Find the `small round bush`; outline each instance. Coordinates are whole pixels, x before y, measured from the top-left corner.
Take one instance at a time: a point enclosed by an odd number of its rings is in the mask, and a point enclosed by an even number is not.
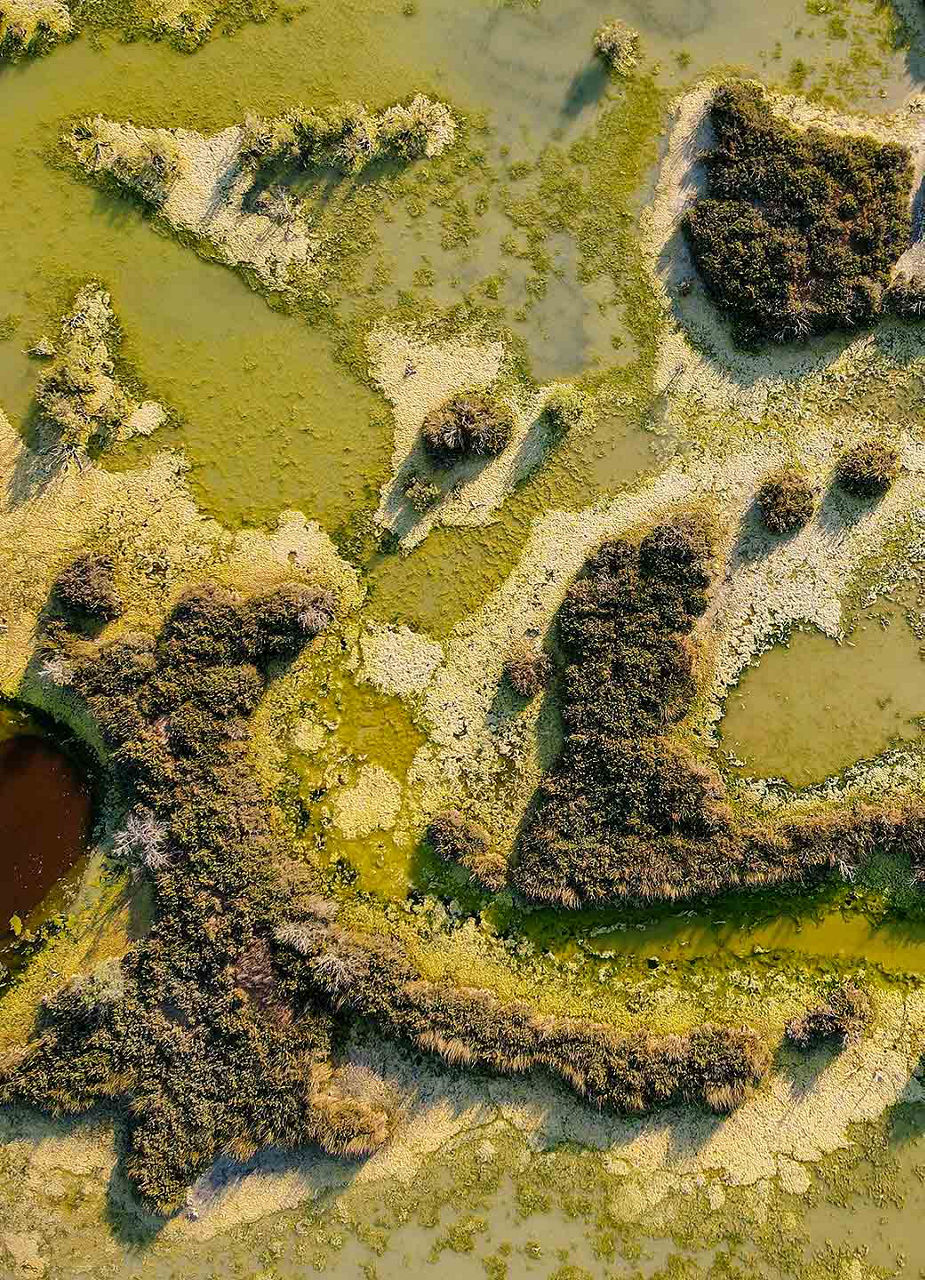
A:
[[[481,393],[456,395],[425,417],[421,435],[424,448],[433,462],[442,467],[449,467],[464,457],[472,455],[486,457],[499,455],[510,442],[513,429],[513,416],[509,408],[492,398]]]
[[[925,281],[899,273],[886,290],[883,301],[884,309],[901,319],[908,320],[921,319],[925,314]]]
[[[532,698],[547,686],[552,673],[552,665],[548,656],[541,651],[525,644],[516,649],[505,662],[503,672],[505,678],[512,688],[520,697]]]
[[[441,491],[438,485],[417,474],[413,474],[409,479],[404,488],[404,496],[411,507],[418,515],[422,515],[440,499]]]
[[[798,1048],[807,1049],[832,1041],[840,1041],[843,1047],[860,1040],[871,1019],[872,1011],[870,998],[865,990],[849,982],[845,982],[832,989],[825,1001],[807,1010],[804,1014],[790,1020],[786,1027],[786,1038]]]
[[[587,396],[579,388],[567,383],[555,384],[547,397],[544,408],[547,420],[557,436],[565,435],[579,424],[586,411],[587,405]]]
[[[837,464],[836,479],[841,488],[854,497],[868,499],[883,495],[899,474],[899,454],[895,447],[888,442],[874,439],[860,444],[843,455]]]
[[[498,891],[505,884],[507,865],[505,859],[491,848],[490,838],[486,830],[478,824],[468,819],[457,810],[448,810],[432,820],[427,829],[427,840],[441,859],[461,865],[486,887],[492,891]]]
[[[252,655],[258,663],[276,659],[287,660],[296,656],[308,641],[318,635],[330,625],[336,615],[337,597],[332,590],[325,587],[287,584],[247,601],[245,610]]]
[[[114,566],[110,557],[98,554],[86,554],[78,557],[60,574],[53,587],[53,597],[70,621],[82,629],[108,623],[121,615],[124,607],[115,585]]]
[[[636,67],[639,57],[639,34],[621,20],[615,19],[607,22],[599,28],[594,37],[595,52],[612,68],[623,74],[628,74]]]
[[[814,492],[807,479],[799,472],[791,468],[784,468],[770,475],[764,480],[755,497],[755,501],[763,522],[769,531],[776,534],[789,534],[804,526],[812,516],[815,501]]]

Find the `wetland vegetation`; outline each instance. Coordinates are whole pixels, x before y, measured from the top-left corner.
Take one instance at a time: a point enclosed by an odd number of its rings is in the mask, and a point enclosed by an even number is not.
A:
[[[234,1272],[278,1280],[306,1271],[393,1277],[426,1248],[464,1275],[877,1278],[903,1273],[898,1243],[868,1257],[846,1206],[854,1193],[879,1206],[912,1180],[892,1136],[922,1120],[925,747],[918,732],[925,471],[921,453],[925,337],[919,331],[921,24],[865,0],[719,11],[574,0],[488,5],[481,0],[275,5],[47,5],[0,0],[1,97],[10,137],[0,137],[0,226],[16,249],[0,291],[0,677],[17,731],[0,742],[0,828],[16,846],[0,994],[0,1267],[14,1277]],[[536,1240],[496,1239],[498,1203],[536,1222]]]

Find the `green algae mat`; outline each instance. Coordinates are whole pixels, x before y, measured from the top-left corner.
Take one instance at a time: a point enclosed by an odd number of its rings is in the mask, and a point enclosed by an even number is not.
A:
[[[917,0],[775,0],[729,7],[675,0],[372,0],[368,3],[0,0],[0,1022],[0,1277],[396,1277],[417,1266],[462,1277],[875,1278],[925,1274],[919,1217],[925,1157],[925,262],[920,218],[925,147],[925,12]]]

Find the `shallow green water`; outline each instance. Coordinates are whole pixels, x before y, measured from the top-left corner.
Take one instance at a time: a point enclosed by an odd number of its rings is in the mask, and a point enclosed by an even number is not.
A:
[[[737,687],[730,691],[721,728],[721,747],[740,762],[740,772],[782,778],[797,787],[820,781],[859,760],[875,756],[890,746],[921,741],[921,717],[925,716],[925,664],[922,657],[922,642],[911,632],[900,607],[884,604],[869,612],[840,644],[818,632],[796,631],[785,646],[774,646],[744,673]]]
[[[912,86],[905,53],[853,44],[852,32],[887,32],[888,14],[867,4],[805,5],[783,0],[727,6],[711,0],[543,0],[537,7],[475,0],[419,0],[410,17],[399,0],[315,2],[293,23],[250,27],[187,58],[163,46],[77,43],[42,62],[0,73],[0,243],[4,244],[0,313],[20,323],[0,345],[0,405],[17,420],[28,410],[36,370],[21,351],[42,332],[51,332],[68,295],[90,275],[105,281],[125,330],[125,354],[150,392],[178,411],[180,426],[113,464],[126,465],[165,444],[182,448],[191,462],[191,484],[204,509],[228,523],[266,522],[293,505],[342,535],[374,502],[392,451],[388,407],[341,354],[340,341],[356,335],[347,305],[325,327],[276,313],[230,270],[205,263],[155,230],[131,205],[98,194],[47,162],[63,119],[90,112],[211,130],[240,119],[248,108],[271,113],[294,101],[362,97],[379,104],[423,88],[488,121],[482,139],[494,176],[490,183],[467,177],[460,188],[476,230],[456,244],[436,203],[415,219],[398,199],[374,228],[384,271],[363,304],[364,315],[397,303],[403,293],[447,307],[466,289],[497,305],[538,380],[643,361],[618,281],[586,279],[577,242],[571,231],[543,232],[551,267],[539,289],[535,261],[504,246],[512,225],[502,207],[532,189],[533,178],[508,173],[511,160],[533,164],[546,144],[567,147],[619,105],[589,55],[589,34],[602,18],[619,13],[642,32],[645,66],[667,90],[722,63],[837,93],[854,106],[882,110],[898,103]],[[886,631],[869,622],[850,649],[809,634],[766,656],[729,701],[723,746],[748,759],[748,770],[808,783],[918,731],[909,722],[925,711],[919,646],[899,619]],[[654,440],[638,427],[645,405],[603,416],[508,502],[495,525],[475,531],[438,531],[410,557],[376,553],[368,562],[370,615],[444,633],[503,579],[543,507],[591,502],[655,464]],[[59,1276],[242,1276],[291,1280],[327,1263],[331,1274],[396,1277],[425,1262],[446,1226],[472,1206],[456,1206],[398,1229],[384,1258],[365,1240],[314,1243],[314,1226],[287,1214],[263,1229],[233,1233],[206,1247],[139,1251],[96,1224],[59,1232],[48,1248]],[[592,955],[743,963],[766,952],[874,963],[889,972],[925,972],[925,929],[833,913],[818,921],[743,925],[679,916],[597,934],[585,944]],[[569,1263],[603,1275],[600,1257],[574,1223],[591,1209],[540,1208],[532,1217],[514,1209],[518,1189],[505,1182],[467,1248],[465,1231],[438,1255],[441,1276],[503,1275],[483,1260],[498,1256],[509,1274],[547,1276]],[[347,683],[329,692],[328,711],[352,757],[403,771],[418,741],[406,712]],[[362,887],[401,897],[409,857],[385,836],[330,848],[355,863]],[[61,1193],[61,1219],[78,1221],[85,1188],[76,1183]],[[638,1262],[638,1275],[658,1271],[672,1246],[660,1239]],[[846,1234],[845,1214],[814,1229],[815,1240]],[[307,806],[318,780],[307,772],[299,779]],[[643,204],[650,178],[642,177],[632,203]],[[613,1274],[634,1274],[631,1253]],[[488,190],[488,209],[477,215],[477,196]]]

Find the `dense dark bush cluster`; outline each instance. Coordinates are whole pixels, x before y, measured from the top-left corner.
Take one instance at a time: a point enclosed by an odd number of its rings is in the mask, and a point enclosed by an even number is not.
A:
[[[845,1046],[859,1041],[871,1019],[871,1003],[868,994],[855,984],[844,982],[832,990],[824,1001],[789,1022],[786,1028],[786,1038],[797,1047],[804,1049],[835,1041]]]
[[[449,810],[434,818],[428,826],[426,834],[428,842],[437,854],[446,861],[458,864],[466,868],[473,877],[491,891],[498,891],[506,881],[507,861],[492,845],[489,834],[483,827],[467,818],[457,810]]]
[[[552,673],[552,664],[549,656],[542,651],[525,643],[516,648],[505,661],[503,669],[504,678],[517,695],[524,698],[532,698],[548,686]]]
[[[463,458],[471,456],[481,457],[496,456],[508,446],[513,429],[513,417],[509,407],[481,392],[454,396],[429,414],[422,425],[421,438],[425,451],[435,464],[442,467],[450,467]]]
[[[317,921],[283,926],[277,937],[293,951],[292,979],[301,976],[309,989],[323,988],[334,1005],[368,1017],[389,1034],[436,1055],[448,1063],[510,1075],[545,1069],[598,1108],[635,1115],[679,1101],[695,1102],[717,1112],[727,1112],[742,1102],[768,1071],[769,1053],[757,1034],[749,1028],[705,1025],[685,1035],[656,1037],[644,1032],[626,1037],[601,1024],[539,1015],[523,1004],[502,1003],[491,992],[425,980],[389,941],[360,937]]]
[[[622,540],[607,542],[588,560],[584,574],[571,586],[558,616],[559,635],[566,661],[562,710],[565,739],[559,761],[539,786],[536,804],[522,836],[513,873],[514,884],[528,899],[574,907],[618,900],[669,900],[730,889],[785,883],[807,886],[840,864],[849,868],[866,859],[874,848],[904,847],[917,866],[925,862],[922,816],[913,811],[847,805],[832,813],[748,827],[734,820],[720,774],[666,734],[690,707],[695,690],[690,630],[706,607],[710,573],[710,543],[705,529],[687,517],[653,529],[637,546]]]
[[[790,534],[803,527],[812,516],[815,503],[815,493],[807,478],[794,468],[784,468],[765,478],[756,494],[755,502],[763,522],[770,532],[780,535]]]
[[[315,999],[293,995],[274,965],[270,941],[273,930],[293,902],[293,888],[279,873],[286,860],[248,754],[249,720],[265,689],[267,664],[291,656],[334,615],[333,597],[316,589],[289,586],[247,601],[212,587],[190,591],[176,604],[158,636],[132,635],[99,647],[90,656],[75,650],[67,655],[75,670],[70,685],[96,723],[111,754],[113,783],[126,789],[133,808],[115,842],[116,852],[150,881],[154,908],[151,930],[112,972],[81,979],[47,1001],[39,1037],[1,1083],[0,1099],[26,1102],[61,1116],[81,1112],[106,1099],[123,1104],[129,1129],[128,1176],[147,1204],[167,1214],[181,1205],[188,1186],[224,1151],[246,1159],[260,1146],[319,1143],[330,1153],[355,1154],[373,1149],[385,1139],[390,1117],[346,1086],[330,1064],[332,1020]]]
[[[908,150],[861,136],[846,139],[814,128],[802,132],[774,116],[762,90],[753,84],[729,83],[717,90],[710,112],[717,145],[706,157],[709,183],[708,196],[697,201],[685,217],[684,230],[696,264],[716,304],[732,321],[737,342],[750,346],[763,340],[787,341],[868,323],[880,313],[892,268],[909,243],[912,170]]]
[[[841,488],[854,497],[867,500],[882,496],[898,476],[900,468],[899,455],[895,447],[887,441],[875,439],[862,443],[845,453],[840,459],[836,468],[836,479]]]
[[[116,586],[113,560],[106,555],[89,553],[77,557],[60,574],[53,585],[52,592],[53,603],[62,611],[67,621],[79,630],[91,630],[112,621],[123,613],[123,605]]]

